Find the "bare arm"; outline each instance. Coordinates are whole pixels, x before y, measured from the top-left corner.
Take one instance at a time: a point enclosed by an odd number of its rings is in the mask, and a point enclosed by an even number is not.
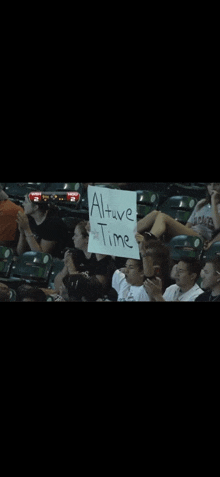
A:
[[[42,239],[39,245],[35,238],[30,227],[28,218],[26,214],[18,211],[17,221],[19,230],[20,231],[20,235],[17,247],[18,256],[28,250],[28,246],[31,251],[49,253],[51,253],[57,243],[54,241],[49,241]]]
[[[153,211],[137,222],[137,232],[140,234],[147,230],[150,230],[154,224],[156,218],[159,213],[159,211],[155,210]]]
[[[213,191],[211,197],[212,211],[212,215],[214,226],[216,230],[220,228],[220,215],[218,211],[219,199],[220,195],[217,191]]]
[[[38,252],[51,253],[53,250],[56,244],[56,242],[52,241],[47,241],[43,239],[41,241],[39,245],[38,242],[37,242],[31,230],[32,229],[26,229],[25,231],[20,233],[20,235],[17,247],[17,251],[18,255],[20,255],[24,253],[28,250]]]
[[[74,261],[72,257],[71,252],[67,251],[65,254],[64,259],[64,264],[65,262],[67,269],[67,273],[65,274],[69,273],[70,275],[79,274],[75,266]],[[104,287],[107,285],[108,279],[105,275],[97,275],[92,277],[91,276],[90,281],[91,283],[97,281]],[[105,256],[97,254],[97,259],[100,260]]]
[[[149,296],[152,302],[153,301],[159,302],[163,302],[167,301],[163,298],[162,289],[162,282],[160,278],[158,277],[152,280],[148,279],[144,282],[144,287]]]
[[[62,271],[58,273],[54,279],[54,287],[56,292],[59,293],[60,289],[61,286],[63,282],[63,278],[69,274],[67,265],[64,264],[63,270],[60,270]]]
[[[18,240],[17,249],[17,254],[20,255],[24,253],[29,250],[29,247],[26,240],[25,235],[23,231],[20,231],[19,242]]]

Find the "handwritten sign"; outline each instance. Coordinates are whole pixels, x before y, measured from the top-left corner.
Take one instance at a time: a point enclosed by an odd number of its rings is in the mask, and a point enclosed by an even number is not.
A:
[[[88,191],[89,212],[90,232],[88,250],[91,253],[97,253],[122,257],[139,259],[140,257],[138,245],[135,238],[135,234],[137,229],[137,203],[136,192],[125,191],[99,187],[89,186]]]

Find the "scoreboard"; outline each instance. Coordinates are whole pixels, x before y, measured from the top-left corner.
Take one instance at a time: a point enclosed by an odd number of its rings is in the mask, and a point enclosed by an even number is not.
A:
[[[79,202],[80,198],[80,194],[78,192],[72,191],[66,191],[68,192],[63,191],[57,192],[59,191],[53,192],[43,192],[38,191],[34,192],[29,193],[29,199],[34,202],[51,202],[60,203],[64,202],[71,203],[75,203]]]

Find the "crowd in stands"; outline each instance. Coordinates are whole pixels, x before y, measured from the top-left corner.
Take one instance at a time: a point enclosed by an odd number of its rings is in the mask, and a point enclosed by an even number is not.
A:
[[[186,223],[181,222],[160,210],[153,210],[138,220],[136,239],[139,245],[140,259],[122,258],[88,252],[88,245],[90,229],[89,221],[78,217],[73,218],[72,223],[71,234],[65,221],[59,216],[57,207],[50,203],[36,203],[30,200],[29,194],[26,194],[21,205],[15,203],[0,184],[0,249],[13,251],[14,264],[29,251],[39,254],[49,254],[53,259],[54,279],[45,285],[33,279],[10,280],[10,275],[6,278],[1,277],[1,263],[6,262],[8,251],[0,264],[0,302],[44,302],[48,301],[61,302],[115,302],[119,301],[154,302],[172,302],[187,301],[220,302],[220,183],[206,183],[206,196],[198,201]],[[173,239],[180,237],[194,239],[195,249],[202,242],[200,254],[191,254],[193,247],[185,244],[174,259],[172,255],[170,245]],[[87,191],[88,183],[82,183],[81,188],[81,198],[87,205]],[[132,190],[132,184],[117,183],[118,188]],[[214,246],[216,253],[210,254]]]

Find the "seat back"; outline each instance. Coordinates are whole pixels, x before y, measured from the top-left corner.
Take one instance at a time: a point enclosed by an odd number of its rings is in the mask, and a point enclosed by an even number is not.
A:
[[[18,199],[23,200],[26,194],[28,193],[28,194],[34,190],[40,190],[40,184],[42,183],[6,183],[5,186],[5,191],[9,197],[10,198],[14,198]]]
[[[197,199],[195,197],[185,196],[172,196],[167,199],[161,207],[161,212],[162,212],[170,216],[175,219],[184,224],[186,224],[192,213],[197,203]]]
[[[2,278],[6,278],[10,275],[10,271],[12,266],[13,260],[13,250],[10,248],[4,246],[0,246],[0,277]]]
[[[204,242],[203,242],[202,238],[196,236],[180,235],[179,236],[173,237],[169,243],[168,248],[169,246],[171,259],[176,260],[180,260],[180,258],[191,258],[200,259],[203,250],[203,246]]]
[[[160,200],[159,195],[157,192],[148,190],[137,190],[137,214],[138,218],[141,218],[145,216],[153,210],[157,209]]]
[[[27,252],[17,258],[19,259],[14,263],[12,267],[10,276],[10,280],[24,280],[30,283],[47,285],[49,277],[50,272],[52,267],[53,260],[52,256],[48,253],[36,252]]]
[[[116,184],[112,183],[104,184],[96,183],[95,186],[98,187],[104,188],[115,189],[120,190],[120,187]]]
[[[16,302],[17,296],[16,291],[12,289],[10,289],[10,302]]]
[[[215,241],[208,250],[204,251],[203,256],[203,261],[211,260],[215,258],[220,256],[220,241]]]

